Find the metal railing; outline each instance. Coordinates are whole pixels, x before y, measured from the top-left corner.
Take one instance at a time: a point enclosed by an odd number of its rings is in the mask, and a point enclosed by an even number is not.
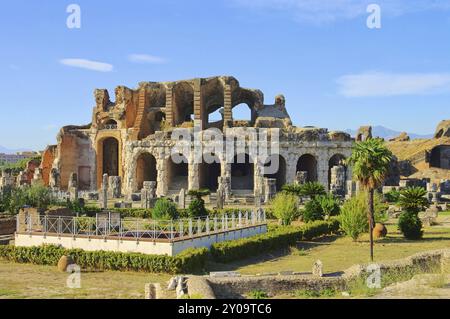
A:
[[[118,239],[153,240],[162,240],[171,241],[192,238],[198,236],[204,236],[266,224],[266,216],[263,210],[246,212],[235,214],[225,214],[215,217],[205,217],[188,219],[166,220],[158,220],[127,218],[119,218],[113,214],[102,214],[95,217],[34,216],[32,215],[25,216],[23,220],[17,220],[17,232],[29,234],[41,233],[44,235],[54,235],[101,237],[117,237]]]

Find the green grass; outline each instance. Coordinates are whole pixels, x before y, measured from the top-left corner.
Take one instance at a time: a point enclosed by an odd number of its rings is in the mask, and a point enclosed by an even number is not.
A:
[[[145,283],[161,283],[164,288],[171,276],[163,274],[154,274],[130,272],[81,272],[81,289],[75,289],[67,288],[66,283],[69,274],[57,271],[56,267],[48,266],[40,266],[28,264],[20,264],[12,263],[0,260],[0,299],[36,298],[39,299],[71,299],[75,298],[104,299],[112,299],[116,298],[125,299],[144,299]]]
[[[312,266],[315,261],[320,260],[324,263],[324,273],[340,272],[355,264],[369,263],[369,244],[367,234],[355,243],[350,238],[337,236],[323,238],[316,241],[299,243],[296,248],[282,250],[275,253],[262,253],[260,256],[226,264],[210,262],[207,269],[211,271],[224,270],[233,270],[245,274],[277,273],[281,271],[311,272]],[[389,235],[384,239],[376,240],[374,249],[375,253],[375,261],[384,261],[404,258],[419,252],[450,247],[450,228],[437,226],[425,229],[424,238],[420,240],[412,241],[405,240],[398,230],[395,224],[388,225]]]

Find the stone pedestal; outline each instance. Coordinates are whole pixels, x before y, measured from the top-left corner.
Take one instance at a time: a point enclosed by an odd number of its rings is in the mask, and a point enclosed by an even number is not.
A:
[[[108,207],[108,175],[106,174],[104,174],[102,180],[102,184],[100,198],[101,202],[100,205],[102,209],[107,209]]]
[[[330,189],[331,193],[337,195],[341,196],[345,196],[346,190],[346,170],[344,166],[340,165],[331,168],[331,172]]]

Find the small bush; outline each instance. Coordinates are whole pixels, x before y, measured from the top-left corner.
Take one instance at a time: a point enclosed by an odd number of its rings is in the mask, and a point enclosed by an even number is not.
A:
[[[341,229],[356,242],[360,235],[368,230],[367,204],[366,201],[365,196],[356,196],[345,202],[341,210],[340,219]]]
[[[194,198],[190,203],[188,207],[187,214],[188,212],[188,217],[194,218],[197,217],[203,217],[208,215],[208,211],[205,207],[205,203],[203,199],[201,198]]]
[[[421,239],[423,235],[422,224],[420,219],[417,214],[409,212],[404,212],[399,216],[398,227],[403,234],[406,239],[414,240]]]
[[[154,207],[152,211],[152,218],[156,220],[160,219],[171,220],[175,219],[178,217],[178,213],[176,205],[171,201],[165,198],[161,198],[156,201],[156,202]]]
[[[265,291],[261,290],[252,290],[251,292],[250,290],[249,297],[252,299],[266,299],[268,298],[268,294]]]
[[[297,196],[290,194],[282,192],[283,193],[278,193],[271,203],[271,207],[273,211],[274,216],[281,220],[282,224],[286,226],[291,224],[293,220],[298,214],[298,200]]]
[[[306,203],[304,208],[301,213],[304,222],[309,222],[313,221],[322,220],[324,219],[324,213],[321,205],[318,199],[316,198],[311,200]]]
[[[317,199],[319,203],[320,204],[324,215],[328,218],[332,216],[334,216],[339,215],[340,211],[340,203],[338,199],[333,195],[329,194],[325,195],[322,195],[317,197]]]
[[[385,198],[388,203],[397,203],[399,200],[400,196],[400,192],[397,190],[392,190],[390,191],[384,195]]]

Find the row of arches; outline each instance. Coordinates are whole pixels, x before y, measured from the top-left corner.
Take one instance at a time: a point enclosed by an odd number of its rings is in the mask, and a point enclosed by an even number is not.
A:
[[[231,166],[231,186],[232,190],[253,190],[254,186],[255,166],[251,158],[248,154],[240,154],[235,156]],[[199,188],[207,188],[214,192],[218,186],[218,178],[223,175],[220,160],[217,156],[213,155],[213,160],[209,159],[208,162],[204,160],[199,164],[198,173]],[[173,191],[188,187],[189,165],[183,156],[181,163],[175,163],[170,157],[167,161],[166,169],[167,173],[166,181],[169,191]],[[157,181],[157,171],[158,173],[156,158],[149,153],[143,153],[137,158],[135,175],[138,191],[142,188],[144,181]],[[277,179],[276,189],[281,190],[287,179],[287,164],[285,158],[280,155],[272,155],[267,159],[262,173],[264,177]],[[296,166],[296,171],[307,171],[307,181],[313,182],[318,180],[318,165],[316,157],[310,154],[306,154],[299,157]],[[330,182],[331,172],[331,168],[342,163],[345,158],[342,154],[336,154],[329,161],[328,179]],[[272,161],[278,161],[278,167],[275,171],[268,169],[272,166]]]

